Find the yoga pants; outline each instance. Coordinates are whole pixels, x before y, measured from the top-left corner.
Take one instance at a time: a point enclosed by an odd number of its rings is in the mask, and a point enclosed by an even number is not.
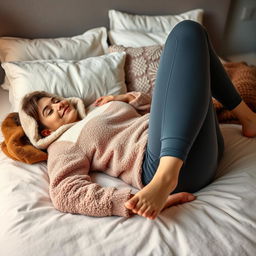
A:
[[[171,193],[184,191],[189,192],[195,192],[204,187],[212,181],[215,175],[218,164],[224,152],[224,141],[221,132],[212,100],[212,96],[221,103],[229,110],[235,108],[242,100],[239,94],[230,80],[212,46],[205,28],[198,23],[190,20],[180,22],[176,25],[167,38],[160,61],[155,86],[153,90],[149,122],[148,140],[142,166],[142,183],[145,185],[149,183],[153,177],[157,169],[161,157],[166,156],[173,156],[183,160],[183,164],[180,171],[177,188]]]

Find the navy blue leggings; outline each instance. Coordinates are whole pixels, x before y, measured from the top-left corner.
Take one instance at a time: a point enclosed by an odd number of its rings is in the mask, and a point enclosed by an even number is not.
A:
[[[181,168],[177,187],[172,193],[184,191],[191,192],[195,192],[210,183],[214,178],[218,164],[224,152],[224,141],[220,130],[218,121],[212,100],[213,97],[223,104],[227,109],[231,110],[237,106],[242,100],[226,73],[214,50],[208,37],[207,32],[203,26],[196,22],[187,20],[178,23],[168,36],[160,61],[155,85],[153,93],[149,123],[149,130],[148,141],[144,157],[142,168],[142,181],[144,185],[148,184],[153,177],[156,171],[161,157],[166,156],[173,156],[183,160],[183,164]]]

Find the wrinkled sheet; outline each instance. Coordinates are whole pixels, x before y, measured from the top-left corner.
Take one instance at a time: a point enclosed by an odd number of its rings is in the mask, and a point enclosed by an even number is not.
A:
[[[213,256],[231,256],[256,255],[256,139],[249,139],[241,135],[241,125],[221,124],[221,128],[225,141],[225,151],[214,182],[196,193],[197,197],[195,201],[166,209],[156,220],[149,220],[137,215],[131,218],[115,217],[92,217],[63,213],[55,210],[49,197],[48,188],[48,177],[45,163],[29,165],[14,161],[8,158],[0,151],[0,255],[17,256],[39,256],[126,255],[144,255]],[[118,179],[102,173],[95,172],[91,175],[95,181],[105,186],[131,187]]]

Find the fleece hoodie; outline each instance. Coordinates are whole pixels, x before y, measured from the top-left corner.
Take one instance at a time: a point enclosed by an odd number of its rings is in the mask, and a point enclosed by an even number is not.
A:
[[[90,171],[101,171],[111,176],[120,178],[125,182],[139,189],[144,188],[141,179],[142,163],[148,136],[148,126],[151,98],[149,95],[139,92],[128,92],[135,97],[130,103],[118,101],[111,101],[101,106],[95,107],[91,106],[86,109],[86,116],[80,121],[75,123],[61,134],[57,139],[52,142],[48,148],[48,170],[50,181],[50,195],[55,208],[63,212],[82,214],[90,216],[108,216],[115,215],[129,217],[129,210],[123,205],[130,197],[131,193],[131,189],[110,187],[103,187],[93,182],[90,177]]]

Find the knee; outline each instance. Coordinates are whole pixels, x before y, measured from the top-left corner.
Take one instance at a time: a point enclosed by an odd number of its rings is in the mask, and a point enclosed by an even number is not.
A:
[[[200,23],[190,20],[186,20],[179,22],[173,29],[174,32],[178,32],[182,34],[189,34],[187,35],[194,34],[198,34],[205,33],[205,29]]]
[[[206,30],[205,29],[200,23],[190,20],[186,20],[179,22],[173,29],[168,38],[172,35],[175,35],[176,38],[183,40],[187,40],[191,42],[191,40],[200,40],[200,39],[205,37],[206,33],[205,35]]]

